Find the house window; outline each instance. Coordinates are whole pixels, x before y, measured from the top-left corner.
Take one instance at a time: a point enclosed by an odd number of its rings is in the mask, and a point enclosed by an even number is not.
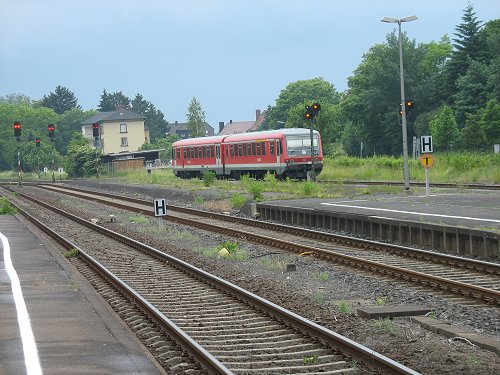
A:
[[[121,137],[121,146],[124,147],[128,146],[128,141],[127,137]]]
[[[127,124],[125,123],[121,123],[120,126],[120,133],[127,133]]]

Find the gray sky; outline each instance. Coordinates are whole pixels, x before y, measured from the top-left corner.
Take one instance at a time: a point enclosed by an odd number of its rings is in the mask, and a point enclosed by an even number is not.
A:
[[[97,109],[103,88],[110,92],[121,91],[132,99],[138,92],[162,111],[169,122],[185,121],[188,106],[193,96],[200,101],[208,122],[218,132],[218,121],[246,121],[255,119],[255,111],[274,104],[280,92],[288,83],[322,76],[340,91],[347,89],[347,79],[361,62],[363,54],[374,44],[383,43],[395,25],[379,22],[384,16],[398,18],[414,15],[419,19],[403,25],[403,30],[419,43],[438,41],[445,33],[452,37],[467,5],[466,0],[238,0],[0,0],[1,32],[0,41],[0,95],[22,93],[34,99],[39,99],[61,85],[73,91],[83,109]],[[471,0],[478,19],[484,21],[500,18],[500,0]]]

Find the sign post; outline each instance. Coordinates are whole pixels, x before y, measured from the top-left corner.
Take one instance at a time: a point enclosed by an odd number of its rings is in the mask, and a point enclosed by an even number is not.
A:
[[[425,168],[425,172],[426,196],[430,196],[429,176],[429,170],[432,166],[434,164],[434,160],[431,154],[425,154],[420,157],[420,161],[421,165]]]

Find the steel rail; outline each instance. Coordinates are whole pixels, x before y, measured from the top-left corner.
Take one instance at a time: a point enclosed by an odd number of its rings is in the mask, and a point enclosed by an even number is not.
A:
[[[153,320],[179,344],[190,355],[211,374],[218,375],[232,375],[233,373],[173,322],[162,313],[158,309],[145,299],[138,293],[110,271],[103,265],[75,244],[56,233],[26,211],[17,205],[11,203],[19,212],[31,222],[61,245],[67,250],[74,249],[78,249],[78,256],[97,273],[106,280],[149,316]],[[85,225],[91,224],[94,228],[98,226],[80,219],[78,222]],[[44,204],[44,207],[52,209],[50,205]],[[23,194],[19,194],[26,198],[28,197]],[[76,219],[75,215],[72,219]]]
[[[334,348],[338,348],[345,356],[346,353],[371,367],[376,367],[384,373],[395,374],[415,375],[419,373],[379,353],[324,327],[252,293],[217,276],[211,274],[188,263],[160,251],[152,247],[83,219],[65,211],[23,193],[17,193],[22,197],[38,204],[112,238],[174,265],[204,280],[217,288],[244,300],[259,310],[263,311],[279,320],[283,320],[298,328]],[[49,230],[44,224],[33,218],[41,225]],[[56,232],[50,235],[60,237]],[[225,374],[225,372],[215,372],[219,374]],[[61,238],[61,241],[70,242]],[[206,360],[206,355],[201,359]],[[75,247],[72,243],[71,248]],[[194,353],[199,355],[198,351]]]
[[[430,287],[437,287],[443,290],[466,297],[477,299],[487,303],[500,305],[500,292],[495,290],[448,279],[381,263],[351,256],[332,251],[286,241],[216,225],[204,223],[194,220],[170,216],[166,216],[167,220],[190,226],[194,226],[204,230],[215,231],[229,236],[236,237],[262,244],[300,253],[307,252],[312,252],[318,256],[336,261],[342,264],[367,270],[399,279],[408,280]],[[91,199],[116,207],[136,212],[149,216],[154,216],[152,210],[148,211],[135,207],[116,202],[117,199],[124,199],[115,195],[113,203],[95,196]],[[489,263],[474,261],[483,267],[487,265],[498,269],[498,265],[493,265]],[[133,198],[129,201],[144,205],[145,201]],[[88,199],[93,194],[101,194],[86,192]],[[70,195],[82,197],[83,196],[70,192]],[[357,247],[357,240],[350,239]],[[460,260],[453,257],[454,263]],[[439,254],[440,259],[445,257]],[[108,199],[113,195],[108,194]],[[366,244],[365,239],[361,242]],[[226,215],[219,215],[225,217]]]
[[[434,262],[440,264],[444,264],[460,268],[470,269],[495,275],[500,275],[500,264],[471,259],[404,246],[337,234],[329,233],[286,225],[239,217],[199,210],[168,204],[168,210],[230,222],[238,223],[270,230],[278,231],[299,236],[335,243],[340,245],[353,247],[368,248],[392,253],[415,259],[420,259]],[[141,199],[103,192],[93,191],[70,187],[54,187],[51,185],[41,185],[40,187],[57,191],[64,191],[66,194],[82,198],[82,194],[74,194],[71,190],[78,191],[84,194],[94,195],[91,199],[113,205],[113,203],[95,196],[94,194],[114,199],[119,199],[142,205],[150,205],[152,202]]]

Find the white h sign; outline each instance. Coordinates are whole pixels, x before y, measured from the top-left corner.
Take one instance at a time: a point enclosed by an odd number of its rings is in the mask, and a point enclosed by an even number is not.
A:
[[[432,153],[433,151],[432,140],[432,136],[421,136],[420,142],[421,148],[421,153],[423,154],[428,153]]]
[[[160,216],[164,216],[168,213],[167,212],[166,202],[164,198],[160,198],[162,199],[154,199],[154,209],[155,215],[156,217]]]

